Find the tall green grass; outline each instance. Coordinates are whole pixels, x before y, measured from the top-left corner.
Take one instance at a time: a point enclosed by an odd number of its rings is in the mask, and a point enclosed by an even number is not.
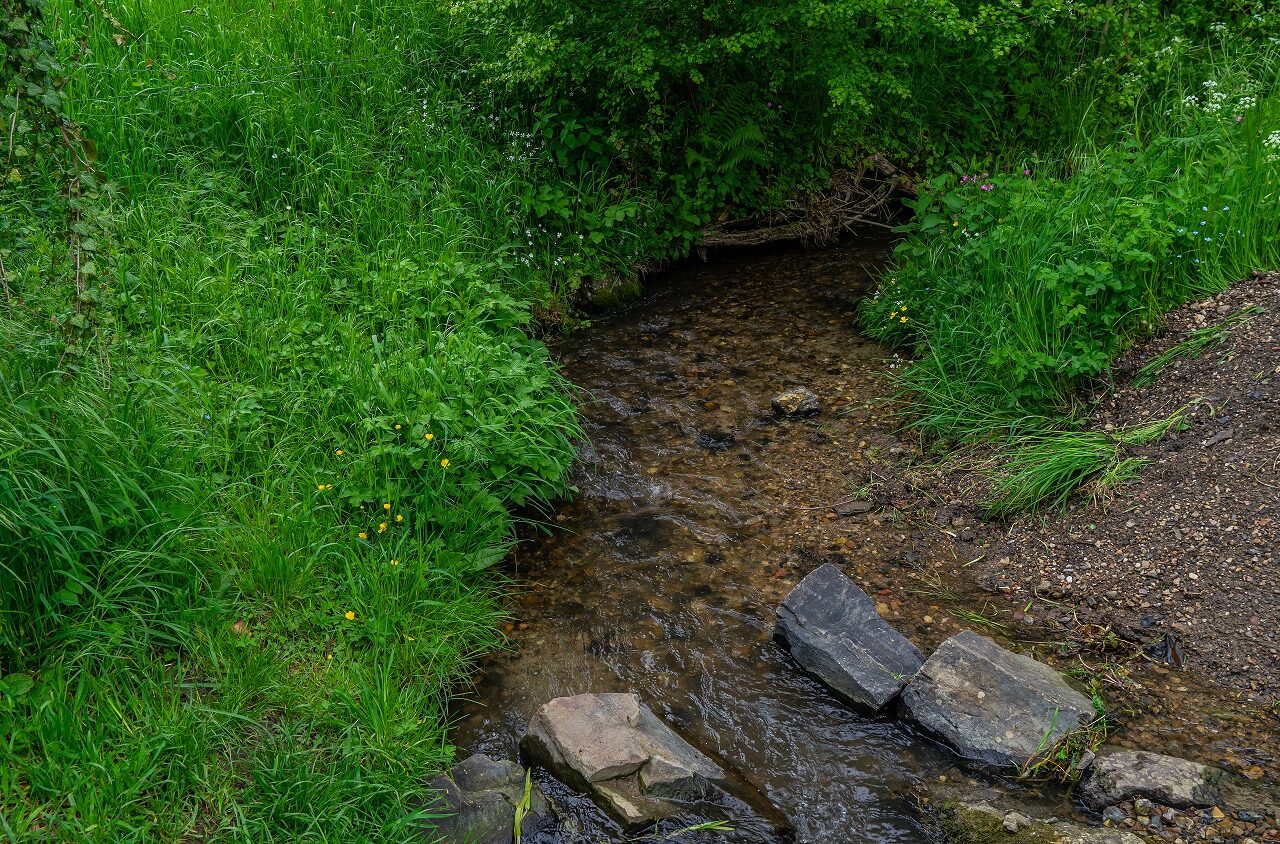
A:
[[[524,223],[524,174],[487,110],[469,100],[449,55],[462,34],[435,8],[384,3],[259,3],[202,7],[148,0],[111,7],[128,36],[90,6],[58,5],[48,15],[68,56],[87,34],[87,48],[67,90],[70,111],[99,149],[98,169],[120,187],[112,204],[114,273],[104,310],[105,357],[71,373],[49,322],[68,301],[47,242],[34,238],[6,256],[10,296],[0,307],[0,362],[0,734],[0,815],[7,840],[112,841],[415,841],[424,779],[450,759],[444,714],[450,688],[497,636],[499,582],[486,572],[513,540],[511,509],[560,495],[577,431],[571,394],[528,331],[532,308],[553,300],[546,272],[531,263],[512,233]],[[5,208],[37,218],[49,208],[30,198]]]
[[[871,335],[911,350],[915,358],[903,379],[920,427],[932,435],[967,440],[1073,411],[1077,388],[1105,375],[1112,359],[1137,337],[1156,332],[1167,309],[1220,290],[1255,268],[1280,264],[1280,134],[1280,102],[1275,83],[1280,60],[1274,44],[1266,41],[1236,48],[1188,50],[1185,68],[1167,80],[1157,81],[1132,125],[1111,142],[1076,143],[1052,156],[1011,155],[968,173],[939,175],[924,187],[907,237],[897,250],[898,264],[862,314]]]

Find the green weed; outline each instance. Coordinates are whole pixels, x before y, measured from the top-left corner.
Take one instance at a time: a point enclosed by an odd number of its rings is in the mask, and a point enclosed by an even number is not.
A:
[[[1263,312],[1260,307],[1251,305],[1211,326],[1192,331],[1187,338],[1154,357],[1136,372],[1131,382],[1133,386],[1140,387],[1146,386],[1154,382],[1161,371],[1175,360],[1182,358],[1196,358],[1208,348],[1222,342],[1233,327],[1249,322]]]
[[[988,513],[997,516],[1005,516],[1042,506],[1062,506],[1073,492],[1090,483],[1103,490],[1110,489],[1133,478],[1147,461],[1143,458],[1123,456],[1124,448],[1146,445],[1156,441],[1181,425],[1186,413],[1185,408],[1165,418],[1114,432],[1049,430],[1021,435],[1008,450],[998,455],[999,465],[988,473],[994,482],[994,495],[987,503]]]

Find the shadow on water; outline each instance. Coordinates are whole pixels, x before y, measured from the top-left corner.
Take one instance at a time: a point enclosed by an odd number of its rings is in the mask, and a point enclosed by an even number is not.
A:
[[[551,698],[585,692],[633,691],[695,745],[720,761],[739,779],[741,794],[761,794],[795,832],[778,832],[775,825],[736,804],[706,810],[727,815],[737,832],[714,840],[820,842],[920,842],[927,838],[908,795],[913,785],[954,765],[954,758],[891,720],[852,712],[797,669],[772,640],[773,609],[795,580],[784,561],[808,553],[810,568],[831,553],[807,548],[799,527],[788,522],[806,488],[840,492],[848,486],[841,466],[883,389],[887,352],[857,332],[856,303],[889,252],[889,243],[865,241],[823,250],[741,255],[672,273],[626,312],[606,318],[556,349],[567,376],[582,389],[588,438],[576,471],[580,496],[558,513],[555,535],[526,544],[514,556],[517,573],[526,583],[519,594],[510,651],[490,659],[468,703],[460,705],[454,740],[462,749],[511,756],[534,709]],[[822,416],[806,421],[775,421],[768,408],[771,395],[796,382],[811,387],[825,402]],[[585,801],[548,782],[578,829],[561,840],[622,840],[621,834]]]

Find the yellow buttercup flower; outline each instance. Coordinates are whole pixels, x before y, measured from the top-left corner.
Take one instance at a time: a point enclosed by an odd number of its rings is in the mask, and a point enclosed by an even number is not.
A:
[[[326,485],[322,484],[318,484],[317,486],[317,490],[320,491],[324,491]]]
[[[442,468],[447,468],[449,465],[449,460],[447,458],[440,460],[440,464]]]
[[[336,455],[339,456],[343,456],[345,452],[341,449],[337,449],[336,451]]]
[[[403,522],[404,518],[402,514],[397,514],[395,517],[395,521],[398,523]]]
[[[387,528],[387,522],[381,522],[378,527],[378,533],[384,532]]]
[[[395,430],[401,430],[401,425],[397,423],[394,427]]]
[[[362,531],[358,533],[358,538],[362,540],[367,540],[367,533]]]
[[[348,610],[344,615],[345,618],[350,621],[355,619],[355,612]]]
[[[904,323],[908,321],[907,317],[903,316],[899,318],[901,322]]]
[[[397,559],[393,559],[391,560],[390,561],[390,565],[394,567],[399,565],[399,561]]]
[[[428,432],[429,433],[424,433],[424,439],[428,441],[430,441],[434,439],[434,435],[432,433]]]
[[[383,509],[389,511],[391,508],[391,503],[387,502],[383,504]]]

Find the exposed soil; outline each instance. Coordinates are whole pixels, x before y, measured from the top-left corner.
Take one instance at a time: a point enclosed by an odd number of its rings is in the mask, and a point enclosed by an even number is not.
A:
[[[1020,602],[1045,594],[1071,609],[1074,624],[1107,626],[1123,640],[1146,646],[1151,655],[1210,679],[1259,704],[1273,707],[1280,699],[1280,439],[1280,274],[1256,276],[1213,298],[1184,307],[1170,315],[1166,334],[1129,352],[1116,369],[1122,385],[1152,357],[1187,338],[1189,334],[1255,305],[1266,309],[1254,319],[1231,329],[1224,342],[1194,359],[1176,359],[1149,387],[1120,386],[1098,402],[1089,427],[1106,430],[1157,420],[1193,403],[1186,428],[1134,453],[1152,462],[1111,501],[1076,504],[1063,514],[1019,520],[974,570],[975,577]]]

